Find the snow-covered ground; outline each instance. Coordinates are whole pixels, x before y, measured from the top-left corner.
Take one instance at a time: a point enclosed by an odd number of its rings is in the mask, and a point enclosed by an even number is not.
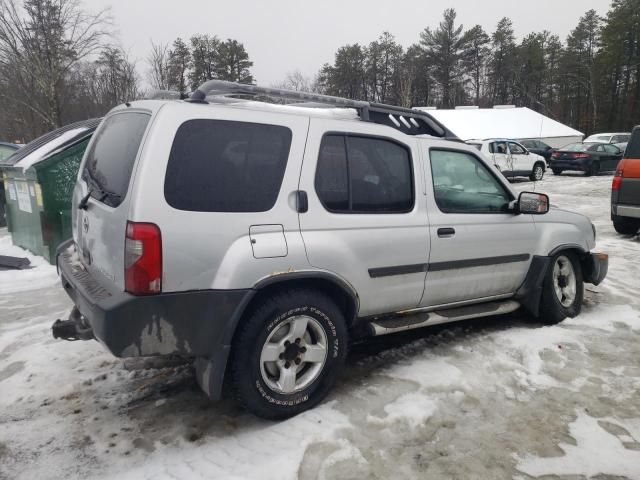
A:
[[[623,478],[640,479],[640,239],[616,235],[609,219],[610,177],[550,176],[534,188],[551,194],[552,203],[587,214],[598,228],[598,249],[611,253],[609,277],[601,287],[587,286],[582,316],[550,328],[530,323],[522,314],[478,320],[378,339],[353,347],[345,373],[324,405],[283,423],[265,422],[243,412],[228,400],[212,405],[197,388],[190,368],[174,361],[154,359],[121,361],[108,355],[97,342],[65,342],[52,340],[49,325],[68,311],[71,303],[58,285],[54,268],[31,256],[36,268],[20,272],[0,271],[0,479],[82,478],[279,479],[415,478],[438,479]],[[25,255],[10,244],[5,230],[0,230],[0,254]],[[533,189],[532,183],[517,183],[518,190]]]

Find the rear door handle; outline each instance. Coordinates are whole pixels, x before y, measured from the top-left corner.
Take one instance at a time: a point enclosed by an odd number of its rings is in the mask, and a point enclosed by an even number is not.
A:
[[[449,238],[455,236],[455,229],[450,227],[445,227],[447,228],[441,228],[437,229],[438,237],[443,238]]]

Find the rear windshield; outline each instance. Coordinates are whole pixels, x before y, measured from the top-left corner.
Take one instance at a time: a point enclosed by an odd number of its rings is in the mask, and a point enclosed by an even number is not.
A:
[[[288,128],[274,125],[203,119],[197,119],[184,122],[177,131],[171,151],[165,178],[165,198],[172,207],[182,210],[208,212],[258,212],[270,210],[275,203],[282,183],[291,144],[292,134]]]
[[[609,142],[611,138],[611,135],[593,135],[589,137],[586,141],[599,142]]]
[[[86,164],[81,177],[88,182],[92,197],[112,207],[116,207],[121,204],[127,192],[134,163],[147,125],[151,117],[147,114],[130,112],[112,115],[105,120],[98,130],[87,154]]]
[[[627,145],[624,156],[624,158],[633,159],[640,159],[640,128],[634,129],[629,142]]]
[[[577,143],[575,144],[571,144],[564,147],[560,150],[566,151],[575,152],[581,152],[588,151],[595,144],[581,143]]]

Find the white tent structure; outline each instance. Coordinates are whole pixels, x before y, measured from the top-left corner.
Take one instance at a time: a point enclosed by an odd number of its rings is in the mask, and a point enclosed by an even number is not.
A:
[[[584,134],[546,116],[525,107],[519,108],[511,106],[498,106],[493,108],[483,109],[475,107],[458,107],[453,110],[443,110],[426,107],[419,107],[418,110],[425,110],[448,128],[462,140],[498,138],[509,139],[538,139],[555,148],[559,148],[570,143],[582,141]]]

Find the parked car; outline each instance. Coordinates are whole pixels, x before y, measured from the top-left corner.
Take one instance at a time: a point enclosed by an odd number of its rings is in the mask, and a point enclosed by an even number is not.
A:
[[[623,159],[618,165],[612,184],[611,209],[611,216],[615,230],[622,234],[636,234],[640,228],[640,126],[635,126]]]
[[[547,165],[555,149],[543,142],[539,140],[533,139],[523,139],[517,141],[530,152],[541,156],[545,158]]]
[[[583,141],[586,143],[609,143],[615,145],[623,151],[624,151],[631,136],[631,134],[627,132],[619,132],[617,133],[605,133],[595,134],[588,137]]]
[[[622,152],[617,146],[606,143],[575,143],[565,146],[553,153],[550,163],[550,167],[555,175],[559,175],[566,171],[583,171],[587,176],[596,175],[601,172],[608,171],[615,171],[618,163],[622,157]]]
[[[16,144],[5,142],[0,142],[0,162],[4,161],[6,159],[18,150],[21,146]]]
[[[469,140],[467,143],[474,146],[483,153],[506,178],[527,177],[532,181],[540,181],[544,176],[546,168],[546,161],[542,156],[529,152],[524,146],[517,142],[512,140],[498,139],[487,139],[483,140]]]
[[[194,358],[197,381],[210,398],[219,399],[225,379],[241,404],[257,415],[274,419],[290,417],[318,404],[330,391],[345,359],[349,340],[454,321],[506,313],[522,307],[547,324],[580,314],[584,282],[599,284],[607,274],[608,256],[589,252],[595,247],[595,229],[586,216],[550,207],[546,194],[513,191],[506,179],[473,147],[444,139],[454,135],[427,112],[311,94],[256,87],[214,80],[204,83],[187,101],[136,101],[112,109],[95,133],[84,156],[73,197],[74,237],[59,249],[58,266],[62,284],[75,305],[68,319],[53,324],[54,338],[97,339],[117,357],[174,354]],[[301,99],[334,107],[328,110],[251,102],[206,104],[209,92]],[[336,113],[335,106],[356,109]]]

